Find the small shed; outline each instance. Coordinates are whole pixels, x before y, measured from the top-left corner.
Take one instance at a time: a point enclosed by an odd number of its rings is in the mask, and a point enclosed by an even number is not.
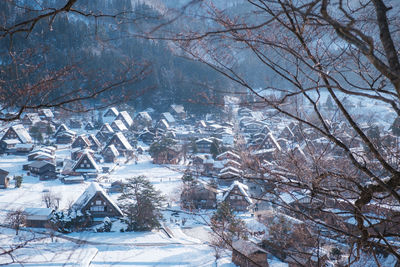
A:
[[[46,227],[46,224],[48,224],[53,212],[53,209],[49,208],[26,208],[24,211],[26,218],[26,227],[42,228]]]
[[[9,184],[9,180],[10,180],[8,176],[9,172],[2,169],[0,169],[0,188],[7,188]]]
[[[256,244],[250,241],[240,239],[233,242],[232,245],[232,262],[241,267],[268,267],[269,265],[267,259],[267,255],[268,255],[267,251],[263,249]]]

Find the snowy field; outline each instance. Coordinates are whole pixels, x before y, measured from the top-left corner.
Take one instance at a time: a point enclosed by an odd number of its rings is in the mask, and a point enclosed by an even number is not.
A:
[[[23,248],[14,251],[15,261],[12,265],[35,266],[215,266],[214,249],[208,245],[208,229],[204,229],[204,219],[182,213],[171,217],[171,212],[165,211],[164,215],[165,219],[164,225],[173,237],[169,237],[164,231],[121,233],[117,231],[109,233],[101,233],[87,232],[64,235],[56,233],[57,237],[50,238],[49,234],[33,233],[36,229],[23,229],[17,237],[15,231],[5,228],[0,228],[0,248],[10,248],[22,242],[20,241],[35,237]],[[0,215],[2,219],[9,210],[31,207],[45,207],[42,198],[43,192],[49,191],[61,197],[60,208],[67,209],[85,190],[91,182],[86,182],[82,184],[63,184],[59,180],[51,181],[39,181],[38,177],[27,176],[25,171],[22,171],[22,165],[27,163],[27,156],[2,156],[0,160],[0,168],[9,171],[11,176],[18,175],[23,175],[23,182],[21,188],[14,188],[14,181],[11,181],[8,189],[0,191]],[[101,184],[106,187],[114,181],[144,175],[166,196],[171,208],[179,210],[179,193],[181,185],[181,166],[162,166],[152,164],[149,155],[139,156],[137,163],[120,164]],[[226,252],[218,261],[218,266],[232,266],[230,253]],[[0,264],[11,263],[14,261],[8,254],[0,256]],[[57,151],[57,159],[70,156],[68,150]],[[187,221],[185,231],[181,229],[183,217]],[[110,194],[115,201],[119,194]],[[197,233],[201,232],[201,238],[196,238]]]
[[[0,264],[11,264],[11,266],[158,266],[219,266],[228,267],[235,266],[231,260],[231,251],[223,251],[216,264],[214,249],[209,245],[211,237],[208,222],[213,211],[203,211],[196,215],[180,210],[179,197],[182,184],[181,179],[185,166],[164,166],[152,164],[150,156],[146,155],[140,155],[136,163],[132,161],[125,164],[121,163],[115,166],[112,173],[101,178],[101,185],[107,189],[113,182],[141,175],[146,176],[162,194],[166,196],[168,203],[168,210],[163,212],[164,220],[162,224],[165,230],[146,232],[120,232],[117,223],[113,224],[112,232],[108,233],[82,232],[63,235],[63,234],[47,232],[43,229],[23,229],[17,237],[14,230],[0,227],[0,248],[11,249],[25,240],[32,238],[24,247],[13,252],[14,259],[7,254],[0,253]],[[21,188],[15,188],[12,180],[8,189],[0,191],[0,218],[4,218],[8,211],[21,208],[46,207],[41,198],[44,192],[50,192],[61,197],[60,209],[67,209],[74,203],[90,184],[90,180],[82,184],[63,184],[59,180],[49,181],[40,181],[38,177],[28,176],[21,166],[28,163],[26,156],[2,156],[0,160],[0,168],[9,171],[11,176],[18,175],[23,175],[23,182]],[[263,230],[261,226],[255,222],[254,218],[241,215],[247,225],[255,230]],[[58,159],[68,158],[70,152],[67,148],[56,152]],[[275,260],[270,259],[270,267],[283,267],[287,265]],[[118,200],[118,194],[110,194],[111,199]]]

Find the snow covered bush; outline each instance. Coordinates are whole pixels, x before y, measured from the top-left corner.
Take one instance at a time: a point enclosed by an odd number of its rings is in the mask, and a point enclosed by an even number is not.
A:
[[[112,227],[112,223],[109,217],[105,217],[101,226],[97,228],[96,227],[96,232],[110,232]]]
[[[57,231],[64,233],[70,233],[75,231],[79,231],[91,225],[92,223],[92,216],[87,210],[84,214],[80,211],[68,210],[70,211],[56,211],[50,220],[52,228]]]

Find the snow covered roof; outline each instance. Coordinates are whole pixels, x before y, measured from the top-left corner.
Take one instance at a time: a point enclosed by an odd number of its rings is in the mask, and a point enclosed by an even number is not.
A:
[[[5,140],[1,140],[8,145],[18,144],[22,143],[17,139],[9,139]]]
[[[220,178],[229,177],[227,178],[237,177],[241,177],[241,175],[235,172],[227,171],[224,172],[219,174],[218,177]]]
[[[220,174],[226,173],[227,172],[231,173],[235,173],[239,175],[239,176],[244,172],[240,170],[231,166],[228,166],[226,167],[222,169],[221,168]]]
[[[115,133],[113,137],[110,141],[112,141],[113,138],[118,138],[125,148],[125,149],[129,150],[133,150],[132,146],[130,144],[122,132],[119,132]]]
[[[225,200],[233,189],[236,187],[238,188],[241,194],[246,200],[247,202],[251,204],[253,202],[251,198],[249,196],[247,192],[248,190],[248,186],[244,184],[239,182],[240,181],[234,181],[231,185],[227,191],[224,195],[222,199],[222,201],[226,201]]]
[[[100,186],[98,183],[94,182],[93,181],[90,185],[82,194],[73,205],[72,207],[79,210],[87,206],[90,201],[97,193],[103,196],[113,207],[118,213],[122,215],[123,214],[119,207],[117,205]]]
[[[118,131],[126,131],[128,130],[124,123],[120,120],[115,120],[112,122],[112,126],[114,126],[117,130]]]
[[[100,142],[94,134],[90,134],[88,137],[88,139],[93,143],[91,144],[96,145],[100,147],[101,145],[101,143]]]
[[[18,124],[18,125],[11,126],[11,127],[15,132],[22,143],[31,143],[32,141],[32,139],[28,132],[22,124]]]
[[[44,220],[48,219],[51,215],[53,211],[53,209],[49,208],[26,208],[25,207],[24,212],[26,215],[28,220],[35,220],[44,219]]]
[[[249,256],[257,252],[261,252],[267,254],[267,251],[263,249],[256,244],[250,241],[240,239],[232,242],[232,246],[233,248],[246,256]]]
[[[168,123],[165,119],[161,119],[158,124],[158,128],[159,127],[161,123],[163,125],[165,129],[168,129],[170,127]]]
[[[114,145],[112,144],[105,148],[105,151],[110,150],[112,154],[116,157],[118,157],[120,155],[118,151]]]
[[[143,112],[139,112],[137,116],[138,117],[139,117],[148,121],[152,121],[152,119],[150,115],[149,116],[148,112],[142,111]]]
[[[122,117],[124,121],[127,125],[125,126],[129,127],[133,125],[133,121],[131,117],[128,113],[127,111],[121,111],[118,116],[117,118],[121,118]]]
[[[114,131],[110,125],[108,124],[110,123],[104,123],[100,129],[99,131],[102,132],[111,133],[115,132]]]
[[[49,109],[42,109],[38,111],[45,116],[47,118],[53,118],[54,116],[53,112]]]
[[[271,141],[280,152],[282,149],[278,142],[277,141],[272,133],[271,132],[269,133],[268,134],[266,138],[268,138],[270,141],[271,139]]]
[[[162,116],[167,120],[167,122],[171,124],[171,123],[175,123],[175,120],[173,116],[168,112],[164,112],[163,114],[162,112]]]
[[[198,140],[197,139],[196,143],[206,142],[211,144],[213,141],[207,138],[203,138]]]
[[[119,115],[119,114],[118,110],[114,107],[109,108],[105,113],[104,116],[113,116],[115,117]]]
[[[73,168],[74,171],[77,172],[90,172],[94,171],[95,172],[99,172],[100,170],[99,166],[97,164],[90,153],[86,149],[81,151],[84,151],[78,160],[75,164]],[[91,164],[93,168],[81,169],[83,168],[78,168],[82,162],[84,158],[87,158]]]
[[[222,153],[217,156],[216,159],[221,160],[221,159],[225,159],[230,157],[237,158],[235,159],[240,160],[240,156],[235,153],[234,153],[230,151],[226,151]]]
[[[230,159],[227,159],[223,161],[224,166],[230,166],[234,165],[237,166],[241,166],[241,163],[238,162],[234,160]]]
[[[173,104],[171,105],[171,109],[173,109],[177,114],[186,112],[184,110],[184,109],[183,105],[179,105]]]
[[[200,120],[200,122],[199,120],[197,125],[200,127],[206,128],[207,126],[206,122],[204,120]]]
[[[61,132],[69,130],[68,126],[66,126],[63,122],[58,128],[56,132],[56,134],[60,133]]]
[[[55,156],[49,153],[42,151],[38,151],[33,153],[32,153],[28,155],[28,157],[30,156],[34,156],[34,159],[47,158],[51,159],[55,159]]]
[[[27,118],[32,121],[34,122],[35,121],[39,121],[41,120],[38,113],[26,113],[24,117],[24,119]]]
[[[30,167],[35,168],[42,168],[42,167],[47,165],[48,164],[55,165],[51,163],[46,161],[35,161],[30,164],[29,165]]]

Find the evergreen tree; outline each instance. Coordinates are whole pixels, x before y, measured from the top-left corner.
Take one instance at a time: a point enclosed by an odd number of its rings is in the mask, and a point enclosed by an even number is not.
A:
[[[39,128],[36,126],[32,126],[29,131],[30,133],[30,134],[35,141],[38,141],[40,137],[38,136],[42,134],[39,132]]]
[[[119,204],[126,216],[126,222],[128,226],[127,231],[149,231],[160,226],[159,220],[162,219],[161,209],[164,198],[159,191],[155,190],[154,186],[150,182],[145,176],[139,176],[128,179],[127,183],[122,186],[122,193],[118,200],[119,200]]]
[[[54,133],[54,131],[50,123],[49,123],[46,128],[46,133],[49,137],[50,136]]]
[[[187,169],[184,173],[182,177],[182,179],[181,177],[183,183],[186,184],[196,183],[196,182],[191,171],[189,170],[191,169]]]
[[[191,149],[193,154],[199,153],[198,152],[198,148],[196,143],[195,140],[192,140],[191,143]]]
[[[333,102],[331,96],[328,96],[326,101],[325,105],[328,109],[329,110],[333,110],[334,108]]]
[[[211,144],[210,151],[212,155],[213,159],[215,159],[221,152],[218,140],[217,139],[213,139],[213,143]]]
[[[169,148],[176,144],[176,142],[174,139],[167,137],[163,136],[161,139],[156,141],[152,143],[149,149],[149,153],[153,158],[157,156],[160,153],[166,152],[167,150],[167,148]]]
[[[15,176],[14,178],[15,182],[15,186],[16,188],[20,188],[22,184],[23,180],[23,176],[22,175],[20,176]]]

